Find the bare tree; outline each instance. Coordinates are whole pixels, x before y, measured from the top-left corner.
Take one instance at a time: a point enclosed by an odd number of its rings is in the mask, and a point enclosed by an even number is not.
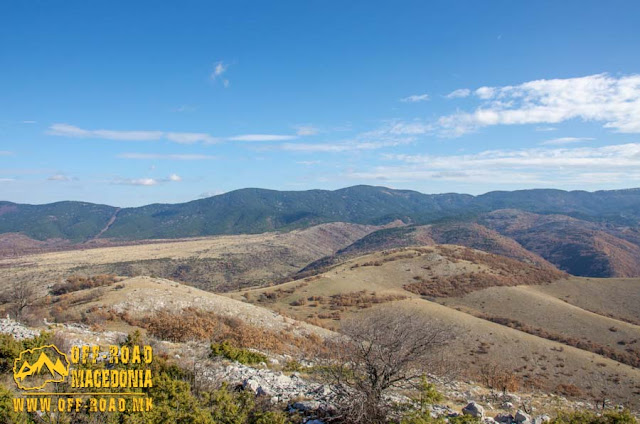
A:
[[[21,319],[23,313],[26,308],[33,305],[35,293],[33,287],[23,282],[15,282],[4,295],[4,301],[12,304],[12,310],[16,318],[17,319]]]
[[[388,420],[389,406],[384,396],[393,388],[408,387],[427,372],[437,373],[443,371],[444,359],[444,348],[453,338],[452,328],[428,317],[421,311],[394,307],[382,307],[360,313],[353,318],[343,321],[341,331],[344,336],[330,341],[331,361],[326,370],[338,394],[340,406],[339,418],[344,421],[354,423],[382,423]]]

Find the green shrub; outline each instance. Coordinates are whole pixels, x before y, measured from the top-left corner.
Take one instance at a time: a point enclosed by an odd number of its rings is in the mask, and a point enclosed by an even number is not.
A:
[[[25,424],[34,422],[27,415],[14,412],[13,401],[13,393],[4,387],[5,386],[0,385],[0,422],[4,423],[19,424]]]
[[[553,424],[637,424],[638,422],[628,410],[621,411],[623,412],[611,411],[607,411],[600,415],[587,411],[560,412],[556,418],[550,422]]]
[[[15,359],[18,357],[23,350],[30,349],[48,344],[50,342],[52,334],[44,332],[40,335],[32,338],[21,340],[16,340],[11,334],[0,334],[0,372],[1,374],[12,372]]]
[[[247,349],[237,348],[233,346],[227,341],[223,341],[222,343],[215,343],[211,345],[211,356],[214,357],[221,356],[234,361],[247,365],[257,364],[263,362],[267,362],[267,357],[263,354],[251,351]]]
[[[299,362],[295,360],[289,360],[291,361],[287,361],[283,368],[283,371],[288,372],[305,372],[309,370],[309,368],[304,366]]]
[[[481,423],[481,422],[480,418],[474,417],[470,415],[459,415],[461,416],[452,417],[448,419],[449,424],[477,424]]]
[[[252,424],[285,424],[290,423],[288,416],[284,413],[280,411],[268,411],[255,414],[252,420]]]
[[[446,424],[444,418],[435,418],[431,417],[430,413],[428,412],[414,412],[403,417],[399,424]]]
[[[419,382],[418,389],[418,394],[410,398],[419,405],[421,411],[424,411],[427,406],[434,404],[443,400],[444,396],[439,392],[437,390],[434,384],[430,383],[424,375]]]

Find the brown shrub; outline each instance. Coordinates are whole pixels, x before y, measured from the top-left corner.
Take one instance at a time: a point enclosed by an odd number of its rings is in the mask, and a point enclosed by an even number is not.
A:
[[[97,276],[86,277],[74,275],[67,278],[66,282],[56,284],[50,289],[50,293],[57,296],[77,291],[93,288],[112,285],[118,281],[115,275],[106,274],[96,275]]]
[[[583,396],[582,390],[576,386],[572,384],[560,384],[555,387],[554,392],[561,395],[565,396],[574,397],[578,397]]]
[[[127,315],[121,315],[121,318],[130,324],[146,329],[150,334],[160,339],[176,342],[184,342],[192,340],[204,340],[219,343],[226,341],[230,342],[234,347],[245,348],[251,348],[279,353],[295,354],[302,353],[315,354],[322,343],[320,337],[314,334],[310,334],[303,337],[295,336],[291,332],[267,330],[263,328],[253,327],[236,318],[220,316],[214,312],[189,307],[179,312],[164,310],[158,311],[153,315],[140,318],[133,318]]]
[[[520,386],[520,383],[513,371],[508,370],[499,364],[495,363],[488,363],[481,366],[478,371],[478,377],[481,383],[488,388],[504,392],[513,392],[518,390]]]

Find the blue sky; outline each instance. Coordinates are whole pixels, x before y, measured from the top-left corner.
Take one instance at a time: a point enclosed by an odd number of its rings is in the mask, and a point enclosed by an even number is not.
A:
[[[265,2],[170,2],[4,1],[0,6],[0,199],[26,203],[80,200],[123,206],[186,201],[245,187],[297,190],[317,188],[334,189],[357,184],[382,185],[431,193],[454,192],[472,193],[540,187],[589,190],[640,187],[640,3],[636,1],[439,1],[296,1]]]

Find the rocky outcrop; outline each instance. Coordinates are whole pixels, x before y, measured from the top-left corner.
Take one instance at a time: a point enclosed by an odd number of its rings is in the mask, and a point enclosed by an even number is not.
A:
[[[20,340],[32,338],[38,336],[40,333],[40,331],[34,330],[27,327],[8,317],[0,320],[0,333],[8,334],[13,335],[15,339]]]

